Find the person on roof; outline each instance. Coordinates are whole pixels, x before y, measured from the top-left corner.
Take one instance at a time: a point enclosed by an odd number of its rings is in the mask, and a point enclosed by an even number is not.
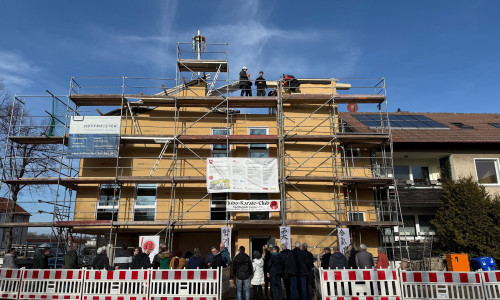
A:
[[[259,76],[256,80],[255,83],[257,90],[257,96],[265,96],[265,92],[267,87],[266,80],[263,76],[264,72],[262,71],[259,72]]]
[[[241,91],[241,96],[244,96],[244,94],[247,96],[252,96],[251,86],[252,84],[249,78],[250,78],[250,73],[247,73],[247,69],[244,65],[242,68],[242,70],[239,75],[240,77],[239,81],[240,85],[239,84]]]

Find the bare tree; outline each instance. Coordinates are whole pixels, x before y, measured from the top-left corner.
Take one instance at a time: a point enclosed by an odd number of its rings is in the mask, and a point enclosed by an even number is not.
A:
[[[11,180],[7,183],[2,183],[1,191],[9,201],[7,207],[5,223],[12,223],[14,220],[14,214],[18,199],[22,192],[27,186],[29,189],[37,187],[27,185],[15,180],[25,178],[35,178],[47,176],[52,173],[54,162],[50,160],[48,156],[56,150],[56,145],[17,143],[8,138],[12,136],[39,136],[44,135],[48,128],[48,122],[40,122],[37,125],[30,116],[29,112],[24,109],[22,102],[13,100],[9,92],[5,90],[5,86],[0,79],[0,97],[1,101],[0,106],[0,140],[3,144],[0,147],[1,153],[4,157],[0,161],[0,167],[2,174],[2,180]],[[4,231],[4,238],[7,250],[12,244],[12,227],[7,227]],[[7,189],[3,188],[7,185]]]

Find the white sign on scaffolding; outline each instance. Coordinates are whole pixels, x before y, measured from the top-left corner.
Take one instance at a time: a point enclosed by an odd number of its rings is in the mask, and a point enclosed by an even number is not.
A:
[[[264,211],[275,212],[280,212],[280,200],[227,200],[227,211],[238,212],[260,212]]]
[[[152,263],[155,255],[159,253],[159,250],[160,236],[140,236],[139,239],[139,245],[142,249],[144,253],[146,250],[150,250],[151,252],[149,256],[150,258],[151,263]]]
[[[350,237],[349,228],[338,228],[338,232],[337,234],[339,249],[341,253],[345,254],[349,245],[350,245]]]
[[[231,257],[232,257],[231,252],[231,238],[232,228],[230,227],[221,227],[221,243],[224,243],[225,247],[228,249],[230,256]]]
[[[286,244],[286,249],[290,249],[291,251],[291,236],[290,227],[288,226],[280,226],[280,240],[281,246],[283,249],[283,245]]]
[[[217,158],[207,158],[207,165],[206,180],[208,193],[225,193],[229,192],[252,193],[279,193],[277,158],[235,158],[217,157]]]
[[[120,130],[121,116],[72,116],[69,131],[68,158],[114,158],[118,156],[118,151],[120,140]]]

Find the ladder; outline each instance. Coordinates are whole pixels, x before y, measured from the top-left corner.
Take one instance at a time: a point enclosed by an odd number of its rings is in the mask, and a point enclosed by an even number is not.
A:
[[[168,146],[172,140],[172,138],[168,138],[170,139],[161,139],[162,141],[166,140],[164,145],[159,155],[159,156],[152,169],[149,176],[153,176],[153,174],[154,174],[162,159],[162,158],[166,151],[168,147]]]
[[[216,82],[219,75],[221,71],[221,65],[222,67],[221,63],[218,67],[217,71],[210,85],[209,91],[207,92],[207,96],[210,96],[214,89],[215,82]]]

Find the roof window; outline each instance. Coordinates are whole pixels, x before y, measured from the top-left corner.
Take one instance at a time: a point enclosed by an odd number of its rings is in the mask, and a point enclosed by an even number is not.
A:
[[[500,128],[500,123],[487,123],[490,125],[495,127]]]
[[[451,124],[459,128],[464,129],[474,129],[474,127],[470,125],[465,124],[460,122],[452,122],[449,124]]]

